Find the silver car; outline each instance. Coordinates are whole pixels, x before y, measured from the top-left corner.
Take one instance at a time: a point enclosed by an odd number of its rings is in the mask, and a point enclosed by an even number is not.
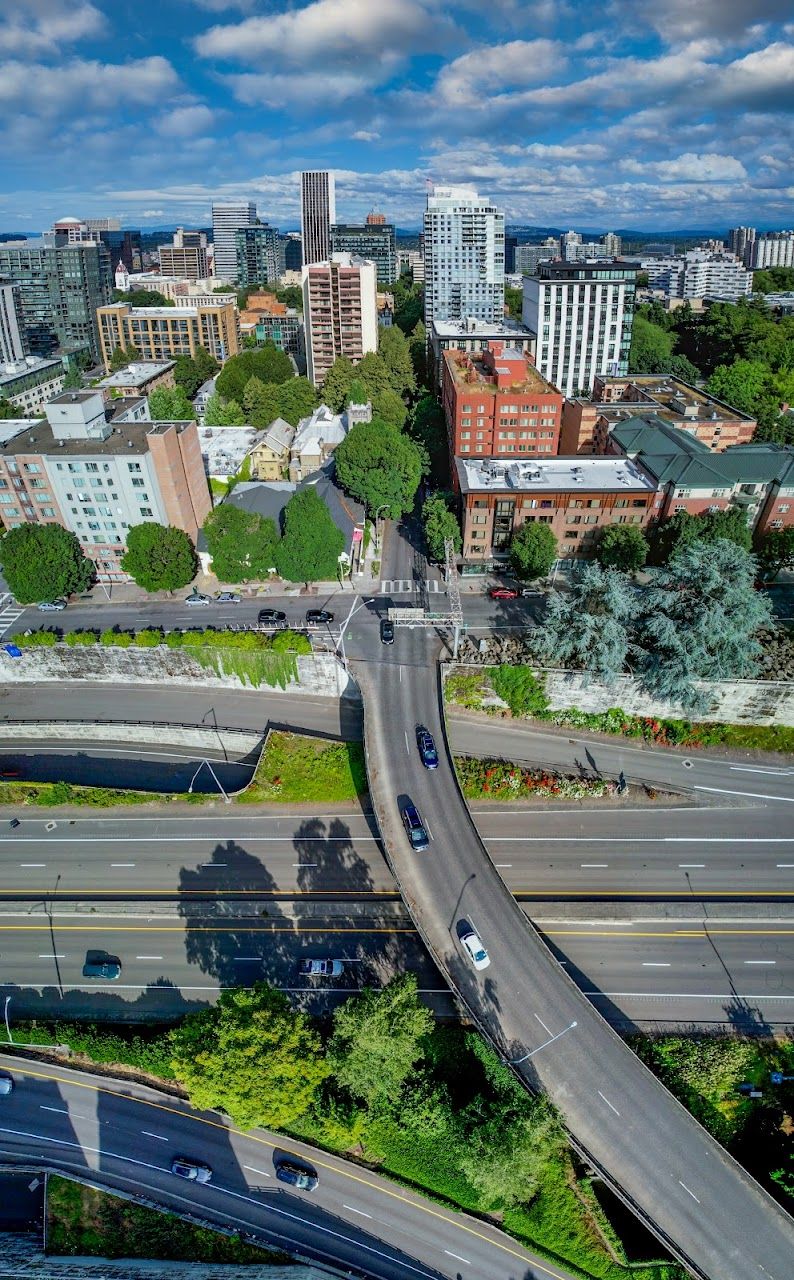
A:
[[[194,593],[187,597],[184,603],[189,606],[209,606],[211,602],[210,596],[199,593]]]
[[[37,606],[38,610],[47,612],[52,611],[63,611],[67,606],[67,602],[62,599],[58,599],[51,601],[42,601]]]

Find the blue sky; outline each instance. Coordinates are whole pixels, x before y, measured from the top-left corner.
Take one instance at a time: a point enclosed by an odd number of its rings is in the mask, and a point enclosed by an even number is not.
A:
[[[794,24],[788,0],[463,0],[194,0],[0,0],[0,229],[45,228],[58,216],[119,216],[125,225],[207,224],[212,198],[253,197],[261,217],[285,228],[298,225],[298,170],[327,167],[336,171],[339,220],[358,218],[376,206],[401,226],[418,225],[428,181],[471,183],[503,207],[509,221],[594,228],[726,227],[738,223],[790,228],[794,223]]]

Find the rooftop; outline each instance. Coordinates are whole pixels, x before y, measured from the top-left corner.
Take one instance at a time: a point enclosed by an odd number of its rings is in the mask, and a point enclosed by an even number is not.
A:
[[[655,416],[631,418],[615,426],[610,434],[630,457],[634,458],[662,484],[673,483],[678,487],[697,488],[727,488],[739,483],[762,483],[794,474],[794,448],[761,442],[733,446],[720,453],[713,453],[702,441]]]
[[[470,389],[474,391],[486,388],[505,391],[559,394],[556,388],[545,379],[519,348],[505,347],[500,351],[493,353],[495,368],[490,367],[491,352],[461,352],[453,348],[443,353],[445,363],[460,390]],[[516,381],[506,382],[504,377],[510,374],[515,366]]]
[[[656,486],[652,477],[631,459],[578,456],[568,458],[530,459],[512,462],[501,459],[470,459],[456,458],[455,463],[462,493],[484,490],[514,492],[559,492],[563,491],[604,492],[620,489],[637,492],[653,492]]]
[[[626,376],[599,375],[598,381],[606,387],[614,386],[635,387],[667,413],[676,417],[694,420],[702,420],[708,417],[718,420],[727,417],[748,421],[755,421],[752,417],[737,410],[704,391],[672,375],[661,374],[633,375]],[[617,406],[626,401],[612,400],[604,403],[604,408]]]
[[[9,441],[3,441],[0,445],[0,456],[11,457],[30,455],[55,455],[67,457],[90,457],[119,455],[145,455],[148,451],[147,436],[163,434],[173,427],[182,430],[194,424],[187,422],[120,422],[114,425],[106,439],[90,438],[60,440],[55,438],[51,427],[46,419],[27,422],[28,430],[24,430]]]
[[[175,361],[136,361],[124,368],[100,380],[99,387],[136,387],[144,385],[153,378],[163,375],[175,366]]]
[[[203,310],[216,307],[225,307],[231,304],[223,298],[219,298],[218,302],[209,303],[197,302],[193,305],[166,307],[132,307],[127,303],[122,302],[112,303],[97,309],[100,314],[115,310],[123,309],[130,318],[164,318],[195,317],[199,308]]]
[[[39,357],[29,356],[14,362],[0,363],[0,384],[43,371],[51,370],[55,376],[58,372],[65,373],[64,367],[60,357]]]
[[[532,336],[531,331],[519,322],[508,319],[492,323],[473,317],[468,317],[461,320],[445,321],[433,320],[431,328],[440,339],[464,337],[482,337],[499,338],[507,340],[519,338],[524,340]]]

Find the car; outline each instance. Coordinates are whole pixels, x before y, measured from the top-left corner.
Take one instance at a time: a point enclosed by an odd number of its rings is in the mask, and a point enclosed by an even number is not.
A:
[[[395,629],[394,623],[388,619],[382,619],[380,623],[380,639],[383,644],[394,644]]]
[[[324,609],[307,610],[305,617],[308,625],[330,624],[334,619],[334,614]]]
[[[187,1180],[205,1184],[210,1182],[212,1177],[212,1170],[210,1166],[178,1155],[172,1160],[170,1168],[173,1174]]]
[[[341,960],[335,959],[303,959],[300,963],[300,972],[305,975],[314,976],[336,977],[341,975],[343,971],[343,964]]]
[[[273,625],[282,623],[286,621],[286,614],[280,610],[270,608],[262,609],[258,612],[257,620],[259,625]]]
[[[468,954],[476,970],[484,970],[490,966],[490,958],[479,936],[473,929],[469,929],[460,938],[461,943]]]
[[[519,589],[506,586],[494,586],[489,589],[488,594],[491,599],[506,600],[510,600],[518,598],[519,594]]]
[[[313,1191],[317,1186],[319,1180],[315,1171],[288,1160],[279,1160],[275,1167],[275,1171],[277,1179],[301,1190]]]
[[[216,597],[216,601],[219,603],[236,604],[240,603],[240,597],[237,593],[229,591],[222,591]]]
[[[120,962],[114,959],[96,960],[87,959],[82,970],[83,977],[94,979],[116,980],[120,977],[122,968]]]
[[[422,726],[418,726],[416,732],[417,743],[421,759],[424,766],[428,769],[437,769],[439,762],[438,753],[432,736],[429,731]]]
[[[0,1073],[0,1096],[8,1096],[13,1092],[14,1086],[14,1081],[12,1077],[5,1073]]]
[[[412,848],[416,851],[426,850],[429,844],[429,836],[421,820],[418,810],[414,804],[408,802],[402,807],[401,816]]]
[[[52,601],[43,601],[38,604],[37,607],[39,611],[47,612],[54,611],[63,611],[67,606],[67,602],[62,599],[57,599]]]
[[[17,818],[12,818],[9,822],[9,825],[13,830],[21,825],[21,821]],[[4,774],[4,777],[10,775]]]
[[[184,603],[189,606],[207,606],[211,604],[211,598],[207,595],[196,592],[186,598]]]

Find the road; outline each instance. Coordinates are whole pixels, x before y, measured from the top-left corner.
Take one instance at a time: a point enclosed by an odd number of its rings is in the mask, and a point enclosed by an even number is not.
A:
[[[217,1226],[237,1229],[258,1240],[322,1261],[328,1261],[381,1280],[458,1280],[462,1275],[497,1280],[567,1280],[567,1273],[538,1259],[491,1226],[432,1204],[365,1169],[260,1129],[244,1134],[216,1113],[199,1113],[175,1098],[141,1086],[1,1056],[0,1069],[12,1072],[17,1085],[0,1110],[0,1160],[29,1166],[33,1159],[48,1169],[70,1173],[97,1186],[142,1197],[172,1211],[190,1214]],[[299,1192],[275,1179],[275,1164],[286,1154],[294,1155],[318,1172],[319,1185],[314,1193]],[[175,1154],[209,1163],[214,1173],[208,1185],[181,1182],[169,1172]]]

